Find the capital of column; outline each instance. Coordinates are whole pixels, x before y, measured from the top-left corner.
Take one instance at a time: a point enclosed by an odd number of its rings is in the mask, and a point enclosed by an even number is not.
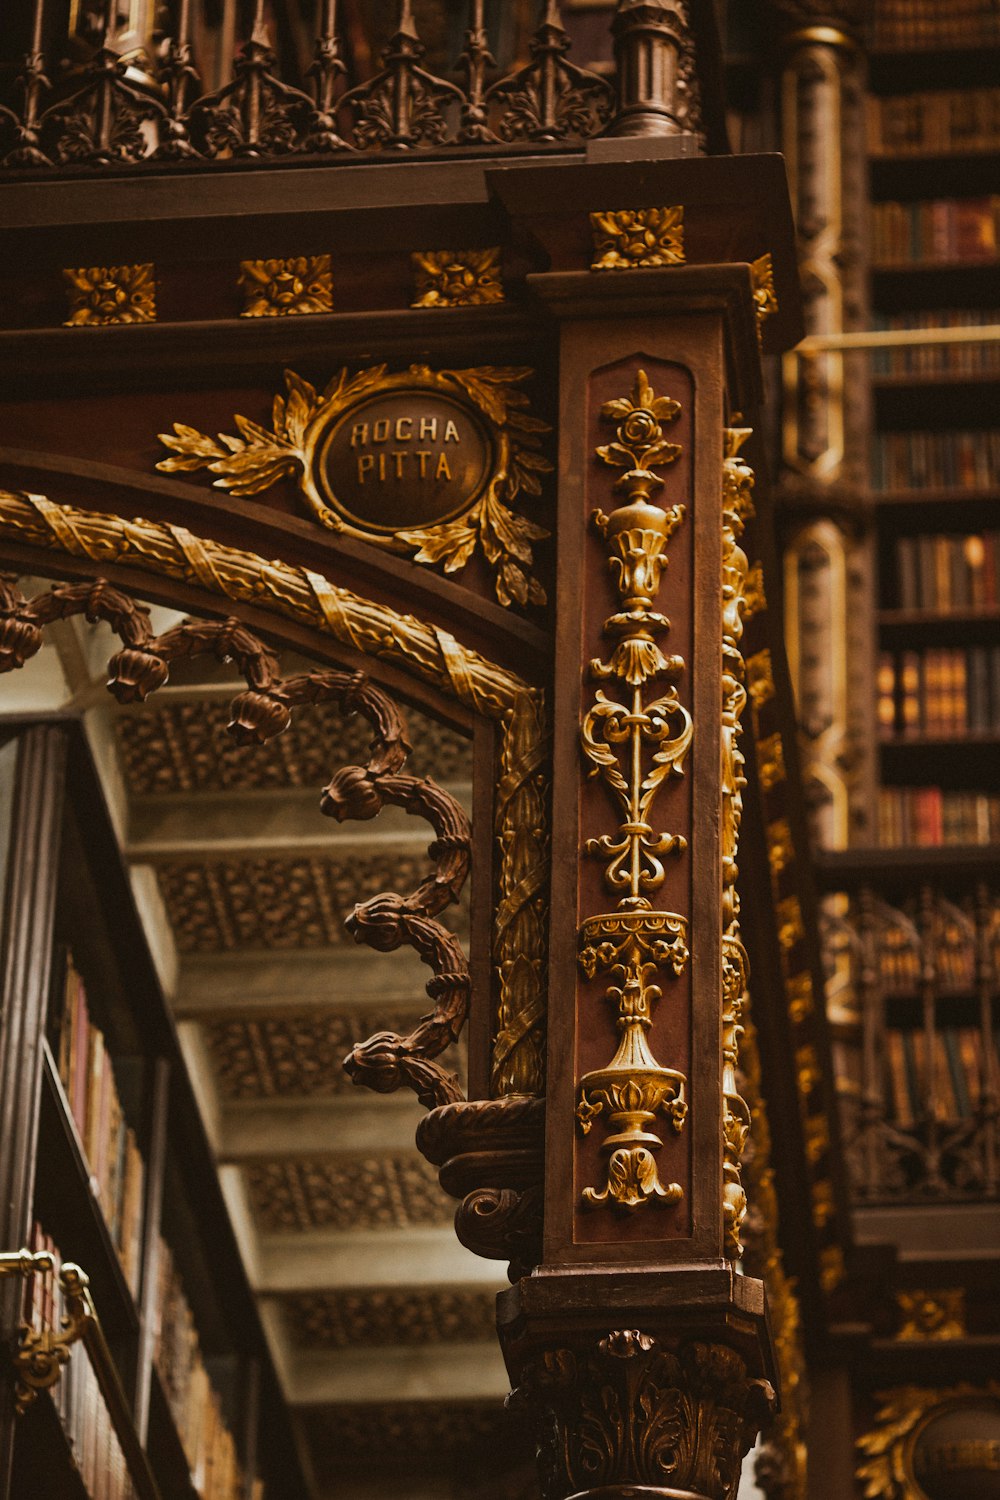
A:
[[[761,1283],[720,1270],[662,1275],[652,1270],[567,1276],[539,1272],[498,1297],[498,1327],[513,1388],[510,1405],[523,1409],[536,1433],[543,1500],[618,1500],[640,1496],[660,1500],[734,1500],[743,1458],[777,1400]]]

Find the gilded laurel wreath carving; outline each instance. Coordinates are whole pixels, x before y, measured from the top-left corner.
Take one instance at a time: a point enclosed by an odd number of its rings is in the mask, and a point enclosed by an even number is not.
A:
[[[654,803],[665,781],[682,775],[693,732],[691,716],[678,697],[683,658],[663,653],[656,637],[669,630],[669,620],[654,607],[667,563],[667,544],[684,519],[684,506],[660,507],[650,498],[664,483],[655,471],[676,461],[683,449],[663,432],[682,409],[674,399],[655,395],[644,371],[639,370],[630,396],[606,402],[600,416],[615,424],[615,439],[595,450],[602,463],[624,470],[613,487],[623,501],[610,515],[597,511],[594,526],[606,545],[608,565],[620,599],[620,609],[605,622],[604,633],[616,643],[609,661],[592,660],[590,677],[619,685],[621,697],[609,697],[600,687],[581,727],[581,749],[593,775],[605,782],[621,818],[617,830],[586,841],[585,851],[603,861],[605,884],[618,899],[618,910],[586,919],[580,929],[580,965],[587,978],[606,971],[612,981],[605,995],[615,1008],[620,1042],[611,1063],[582,1077],[576,1114],[584,1135],[602,1114],[611,1133],[603,1145],[609,1156],[605,1185],[584,1189],[584,1201],[632,1212],[651,1202],[674,1204],[684,1196],[681,1184],[661,1182],[654,1153],[664,1144],[651,1128],[658,1115],[666,1115],[675,1131],[682,1130],[687,1112],[685,1075],[659,1065],[648,1044],[653,1004],[663,996],[654,978],[661,969],[679,976],[688,960],[685,918],[652,908],[651,897],[665,882],[664,857],[685,851],[686,841],[680,834],[657,831],[652,821]],[[647,691],[654,684],[658,695],[648,702]]]
[[[422,364],[394,375],[378,364],[350,375],[344,368],[320,391],[289,369],[285,373],[287,396],[275,395],[270,429],[238,413],[234,418],[238,433],[210,436],[179,422],[160,439],[174,454],[156,465],[167,474],[205,469],[216,476],[214,485],[242,498],[263,492],[285,476],[295,476],[311,513],[323,526],[411,556],[416,563],[437,566],[449,574],[462,570],[479,548],[493,572],[496,595],[504,606],[546,603],[546,592],[533,573],[533,545],[549,532],[513,507],[520,497],[539,497],[542,477],[553,465],[538,449],[549,425],[529,413],[527,396],[518,388],[533,372],[526,367],[485,367],[455,371],[434,371]],[[340,498],[346,462],[357,464],[352,480],[356,493],[379,486],[392,502],[419,487],[450,485],[442,514],[423,524],[383,524]],[[363,417],[377,397],[395,395],[418,406],[421,396],[439,399],[433,415],[417,416],[399,406],[369,423]],[[481,462],[465,488],[456,467],[464,446],[477,446],[482,448]],[[449,416],[450,402],[470,413],[481,431],[462,432]],[[346,422],[353,424],[336,458],[340,477],[331,478],[330,452]]]

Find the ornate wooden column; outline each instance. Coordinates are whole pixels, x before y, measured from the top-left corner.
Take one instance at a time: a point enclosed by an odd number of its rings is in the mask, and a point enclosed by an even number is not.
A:
[[[741,1227],[746,1210],[739,1163],[751,1120],[735,1072],[747,975],[735,885],[741,802],[740,714],[746,700],[740,644],[747,561],[739,540],[753,505],[754,474],[739,452],[750,431],[733,413],[753,411],[760,389],[758,309],[750,260],[723,259],[722,222],[743,215],[737,237],[764,250],[790,231],[780,160],[701,160],[562,168],[555,191],[543,168],[512,171],[495,177],[505,207],[550,253],[554,269],[528,278],[530,288],[559,325],[558,610],[553,713],[553,883],[548,1000],[544,1247],[540,1265],[498,1299],[499,1329],[516,1401],[535,1423],[546,1500],[646,1494],[716,1500],[736,1495],[742,1458],[775,1400],[778,1385],[762,1283],[740,1273]],[[589,220],[594,246],[591,270],[569,269],[567,247]],[[703,225],[702,264],[687,263],[682,225]]]
[[[867,365],[864,355],[831,348],[816,348],[785,355],[782,498],[788,510],[785,574],[786,636],[802,734],[805,779],[818,843],[837,848],[868,832],[859,822],[874,804],[872,750],[875,740],[872,693],[851,691],[850,682],[868,680],[855,669],[870,656],[872,589],[868,575],[871,565],[860,522],[861,500],[867,485]],[[777,0],[786,23],[782,83],[782,132],[796,225],[807,334],[832,338],[863,326],[865,317],[863,57],[857,37],[866,6],[859,0]]]

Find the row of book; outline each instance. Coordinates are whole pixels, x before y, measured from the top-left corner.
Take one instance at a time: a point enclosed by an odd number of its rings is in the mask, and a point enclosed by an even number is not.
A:
[[[877,376],[958,374],[963,375],[989,374],[1000,371],[1000,339],[990,341],[951,343],[925,342],[874,349],[870,370]],[[872,328],[882,331],[931,331],[946,329],[1000,326],[1000,309],[943,309],[927,311],[875,315]]]
[[[883,97],[869,96],[868,129],[869,150],[873,156],[893,158],[909,155],[987,150],[1000,146],[1000,92],[994,88],[972,88],[965,90],[933,90]]]
[[[878,789],[878,842],[885,848],[1000,845],[1000,794],[944,790],[939,787],[887,787]]]
[[[877,952],[878,978],[881,989],[886,997],[912,1000],[918,997],[925,977],[920,938],[916,929],[894,923],[883,927]],[[954,922],[944,922],[939,929],[933,951],[933,981],[936,996],[953,998],[975,994],[976,956],[973,938],[959,929]]]
[[[135,1133],[124,1114],[112,1059],[102,1031],[91,1021],[85,985],[71,958],[67,958],[57,1061],[58,1070],[91,1175],[91,1187],[97,1197],[133,1296],[138,1295],[141,1261],[145,1167]]]
[[[992,196],[901,202],[891,201],[872,204],[872,257],[875,264],[940,264],[992,262],[997,258],[1000,241],[1000,196]]]
[[[932,1047],[922,1029],[891,1029],[886,1034],[886,1057],[893,1117],[898,1126],[908,1129],[932,1117],[940,1124],[961,1122],[972,1118],[978,1109],[983,1091],[982,1074],[984,1064],[981,1031],[975,1027],[945,1027],[934,1032]]]
[[[899,607],[905,610],[925,610],[943,613],[996,609],[1000,603],[998,568],[1000,564],[1000,530],[981,533],[901,536],[896,539],[896,555]]]
[[[967,648],[928,648],[920,651],[880,652],[877,667],[877,717],[880,738],[958,738],[965,734],[1000,730],[1000,646],[975,646]]]
[[[232,1434],[222,1414],[221,1403],[205,1367],[194,1318],[170,1248],[161,1237],[159,1247],[158,1322],[156,1332],[154,1358],[186,1456],[196,1492],[205,1500],[242,1500],[247,1490]]]
[[[94,1370],[84,1346],[79,1342],[72,1346],[71,1357],[51,1391],[52,1401],[69,1445],[75,1465],[90,1500],[134,1500],[135,1492],[124,1454],[115,1432]],[[62,1262],[59,1248],[37,1222],[32,1228],[30,1248],[33,1252],[46,1251],[52,1256],[55,1268],[52,1275],[37,1275],[27,1279],[24,1321],[32,1331],[59,1330],[64,1312],[58,1280]]]
[[[949,47],[962,48],[1000,42],[1000,15],[993,0],[877,0],[872,30],[874,45],[884,48],[913,49]]]
[[[918,430],[877,434],[872,443],[872,487],[878,491],[960,488],[984,491],[1000,488],[1000,430],[982,430],[973,431]]]

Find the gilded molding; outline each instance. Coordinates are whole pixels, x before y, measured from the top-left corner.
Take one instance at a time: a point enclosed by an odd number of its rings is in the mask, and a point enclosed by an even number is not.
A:
[[[785,987],[789,1016],[793,1023],[798,1024],[805,1020],[814,1010],[814,992],[812,976],[810,970],[802,970],[787,977]]]
[[[752,1022],[752,996],[748,998],[739,1058],[742,1087],[753,1121],[753,1150],[746,1167],[754,1208],[745,1256],[746,1273],[761,1276],[766,1284],[769,1313],[781,1383],[781,1409],[764,1429],[756,1471],[759,1486],[770,1496],[773,1490],[762,1482],[762,1467],[779,1470],[780,1482],[774,1492],[786,1500],[808,1500],[808,1455],[806,1441],[809,1412],[809,1382],[802,1337],[800,1310],[794,1280],[788,1277],[778,1236],[779,1215],[772,1160],[772,1144],[767,1105],[763,1092],[757,1032]]]
[[[763,323],[780,309],[774,280],[772,255],[768,252],[750,263],[758,342],[762,344]]]
[[[965,1336],[967,1332],[965,1294],[965,1288],[897,1291],[895,1297],[900,1317],[900,1325],[895,1336],[898,1341],[947,1341]]]
[[[261,317],[328,313],[333,311],[333,293],[330,254],[284,259],[248,260],[240,262],[238,283],[244,294],[245,306],[240,316],[250,318]]]
[[[533,572],[533,544],[549,533],[510,506],[520,497],[541,495],[541,475],[551,471],[552,463],[537,450],[548,425],[527,413],[528,399],[517,387],[534,372],[525,367],[484,367],[450,372],[419,365],[391,375],[382,364],[351,374],[344,368],[320,391],[290,370],[285,372],[288,397],[274,396],[271,429],[238,414],[234,419],[240,435],[220,434],[217,440],[179,422],[159,439],[175,455],[158,462],[157,469],[169,473],[206,469],[215,476],[213,485],[242,497],[257,495],[288,475],[296,479],[310,513],[324,527],[410,557],[416,563],[437,566],[449,574],[462,570],[478,548],[492,569],[496,596],[504,606],[546,603],[546,593]],[[320,472],[332,429],[354,408],[383,394],[427,394],[463,404],[479,417],[490,437],[486,472],[474,492],[464,497],[460,512],[423,526],[399,529],[363,524],[333,498]],[[429,462],[430,450],[410,450],[416,431],[413,418],[399,418],[395,428],[408,419],[407,442],[400,449],[399,474],[404,456]],[[437,459],[447,467],[447,455],[442,447]]]
[[[583,1201],[633,1211],[650,1202],[677,1203],[684,1194],[679,1183],[662,1184],[653,1152],[663,1145],[651,1128],[659,1112],[667,1116],[676,1131],[682,1129],[687,1112],[685,1075],[659,1065],[647,1044],[652,1005],[663,993],[652,977],[664,968],[677,977],[687,963],[686,922],[676,914],[652,909],[651,897],[666,880],[662,857],[682,853],[688,845],[681,835],[656,831],[650,818],[663,781],[681,775],[693,732],[691,716],[677,695],[684,662],[678,655],[665,656],[655,638],[669,630],[669,620],[655,609],[671,537],[684,519],[683,506],[659,507],[650,498],[664,483],[655,470],[676,461],[683,449],[666,438],[663,425],[676,419],[681,405],[671,398],[655,396],[644,371],[638,371],[631,396],[606,402],[600,415],[615,424],[615,440],[595,450],[601,462],[624,471],[613,487],[622,500],[609,516],[598,509],[593,518],[620,601],[620,610],[605,621],[604,632],[615,644],[609,661],[591,660],[591,678],[617,684],[621,699],[609,698],[600,687],[581,727],[581,748],[591,776],[601,778],[615,802],[621,819],[616,832],[587,840],[585,851],[603,861],[605,885],[618,899],[617,911],[586,918],[579,931],[580,965],[588,979],[607,971],[613,981],[605,996],[615,1007],[619,1046],[610,1064],[580,1079],[577,1118],[584,1135],[602,1113],[612,1134],[602,1146],[609,1154],[606,1184],[585,1189]],[[646,702],[646,685],[657,685],[660,695]]]
[[[736,1072],[749,973],[748,959],[740,935],[737,855],[743,806],[744,758],[739,746],[740,719],[747,702],[742,646],[744,593],[748,560],[739,543],[747,520],[755,513],[751,495],[755,480],[753,471],[739,453],[752,429],[726,428],[724,440],[722,514],[722,749],[721,772],[722,802],[721,836],[722,864],[722,1080],[724,1249],[727,1256],[736,1260],[742,1253],[741,1229],[748,1207],[739,1167],[750,1130],[750,1110],[738,1090]]]
[[[933,1416],[967,1408],[989,1408],[1000,1419],[1000,1382],[991,1381],[981,1388],[964,1381],[949,1388],[929,1389],[910,1385],[883,1392],[877,1397],[882,1403],[876,1414],[874,1427],[857,1439],[857,1447],[864,1460],[856,1468],[856,1476],[862,1483],[865,1500],[927,1500],[926,1492],[919,1483],[915,1462],[917,1441]],[[1000,1447],[995,1439],[957,1438],[951,1433],[949,1447],[959,1450],[971,1448],[986,1450],[974,1456],[986,1459],[982,1465],[973,1464],[968,1467],[984,1467],[994,1472],[1000,1467]]]
[[[505,300],[501,276],[501,252],[499,246],[483,249],[456,251],[447,250],[414,252],[411,256],[415,282],[416,297],[411,305],[415,308],[440,308],[495,304]]]
[[[755,615],[767,609],[767,601],[763,577],[763,571],[762,564],[758,561],[749,568],[744,586],[744,620],[748,620]]]
[[[98,326],[155,322],[156,315],[154,266],[151,262],[133,265],[64,269],[62,274],[67,285],[70,313],[63,326]]]
[[[683,225],[684,209],[682,204],[665,208],[600,212],[590,214],[595,256],[590,268],[595,271],[618,270],[675,265],[684,263]]]
[[[104,565],[119,564],[170,578],[296,621],[363,654],[395,661],[422,679],[500,726],[499,779],[495,814],[501,899],[494,926],[494,960],[500,979],[498,1035],[494,1053],[493,1088],[498,1094],[543,1092],[544,937],[539,909],[544,905],[548,870],[548,835],[545,772],[548,733],[544,695],[507,670],[463,646],[448,632],[364,599],[310,571],[197,537],[183,527],[91,512],[53,502],[40,495],[0,490],[0,538]]]
[[[820,1281],[823,1291],[828,1295],[843,1282],[846,1276],[846,1260],[843,1248],[840,1244],[830,1244],[822,1248],[819,1255],[820,1267]]]
[[[790,826],[787,819],[776,819],[766,825],[766,836],[768,855],[772,878],[778,877],[785,869],[790,867],[794,860],[794,846]]]

